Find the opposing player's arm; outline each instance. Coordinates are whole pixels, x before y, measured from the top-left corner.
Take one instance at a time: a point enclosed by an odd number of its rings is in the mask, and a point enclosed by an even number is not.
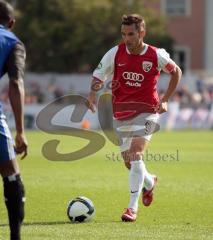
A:
[[[9,97],[14,115],[16,126],[16,144],[15,148],[17,153],[24,153],[23,157],[27,156],[27,141],[24,132],[24,98],[25,94],[24,87],[24,80],[23,82],[24,76],[25,64],[26,54],[24,45],[21,43],[17,43],[12,51],[9,56],[6,65],[7,72],[9,77]]]
[[[158,111],[158,113],[162,113],[167,111],[167,104],[169,99],[173,94],[181,78],[182,74],[182,72],[178,65],[172,60],[167,52],[163,49],[159,49],[158,54],[158,59],[159,69],[161,69],[165,72],[171,75],[170,79],[169,84],[167,88],[165,93],[162,98],[160,104]]]
[[[89,108],[92,112],[95,112],[95,108],[97,95],[97,92],[101,90],[103,86],[105,80],[113,73],[114,69],[114,58],[118,47],[116,46],[108,51],[104,56],[99,64],[95,70],[94,70],[92,79],[90,92],[89,94],[87,103]]]

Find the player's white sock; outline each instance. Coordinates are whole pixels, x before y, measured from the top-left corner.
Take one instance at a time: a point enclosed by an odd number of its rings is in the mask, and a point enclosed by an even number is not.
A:
[[[144,186],[146,189],[147,190],[151,190],[154,184],[154,176],[148,172],[144,163],[143,161],[144,167],[144,176],[145,174],[144,181]]]
[[[137,212],[138,208],[138,202],[142,188],[144,180],[144,165],[142,160],[138,160],[140,161],[132,161],[131,163],[131,167],[129,177],[130,196],[130,200],[128,208],[132,208],[133,210]]]

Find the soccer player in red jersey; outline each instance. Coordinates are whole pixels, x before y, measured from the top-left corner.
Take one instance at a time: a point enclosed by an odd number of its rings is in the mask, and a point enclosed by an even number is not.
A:
[[[112,75],[112,98],[114,127],[118,134],[121,144],[120,146],[125,165],[129,170],[130,201],[128,207],[121,216],[122,221],[128,221],[132,222],[136,220],[138,207],[138,200],[142,191],[142,201],[145,206],[149,206],[153,199],[153,190],[157,181],[157,177],[149,173],[146,168],[143,159],[143,154],[151,138],[153,132],[157,125],[159,115],[167,111],[168,100],[174,92],[182,74],[181,70],[177,65],[170,57],[166,50],[152,46],[144,42],[144,38],[146,33],[146,28],[144,18],[137,14],[131,14],[122,16],[121,31],[123,42],[109,50],[103,57],[100,63],[93,73],[93,78],[91,86],[91,91],[88,98],[89,107],[94,113],[95,109],[97,91],[102,88],[104,81]],[[170,74],[170,81],[167,89],[163,97],[159,99],[157,91],[157,82],[160,76],[161,70]]]

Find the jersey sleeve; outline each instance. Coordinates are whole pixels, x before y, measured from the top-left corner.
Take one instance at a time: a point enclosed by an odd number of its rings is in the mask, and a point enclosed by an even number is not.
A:
[[[159,70],[162,70],[167,73],[172,73],[174,70],[176,66],[176,64],[170,57],[169,53],[164,49],[157,49],[158,65]]]
[[[8,74],[10,80],[11,79],[19,79],[24,77],[25,64],[26,54],[25,48],[23,44],[21,43],[17,43],[11,52],[7,60],[6,65],[6,70]]]
[[[115,46],[106,53],[101,60],[97,67],[94,71],[93,73],[93,77],[98,79],[99,80],[103,81],[107,80],[108,77],[113,73],[114,69],[114,61],[116,53],[118,49],[118,46]]]

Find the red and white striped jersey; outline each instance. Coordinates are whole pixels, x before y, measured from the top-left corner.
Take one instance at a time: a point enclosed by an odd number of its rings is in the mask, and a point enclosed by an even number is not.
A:
[[[141,113],[152,113],[156,112],[156,107],[159,103],[159,99],[157,91],[157,82],[159,78],[161,69],[162,70],[167,73],[171,73],[174,69],[176,65],[174,61],[170,57],[166,50],[154,47],[150,45],[146,44],[142,53],[137,55],[130,54],[124,43],[123,43],[110,49],[104,56],[98,66],[93,73],[93,77],[102,81],[105,81],[111,75],[113,75],[112,81],[113,111],[114,117],[119,120],[122,119],[129,119]]]

